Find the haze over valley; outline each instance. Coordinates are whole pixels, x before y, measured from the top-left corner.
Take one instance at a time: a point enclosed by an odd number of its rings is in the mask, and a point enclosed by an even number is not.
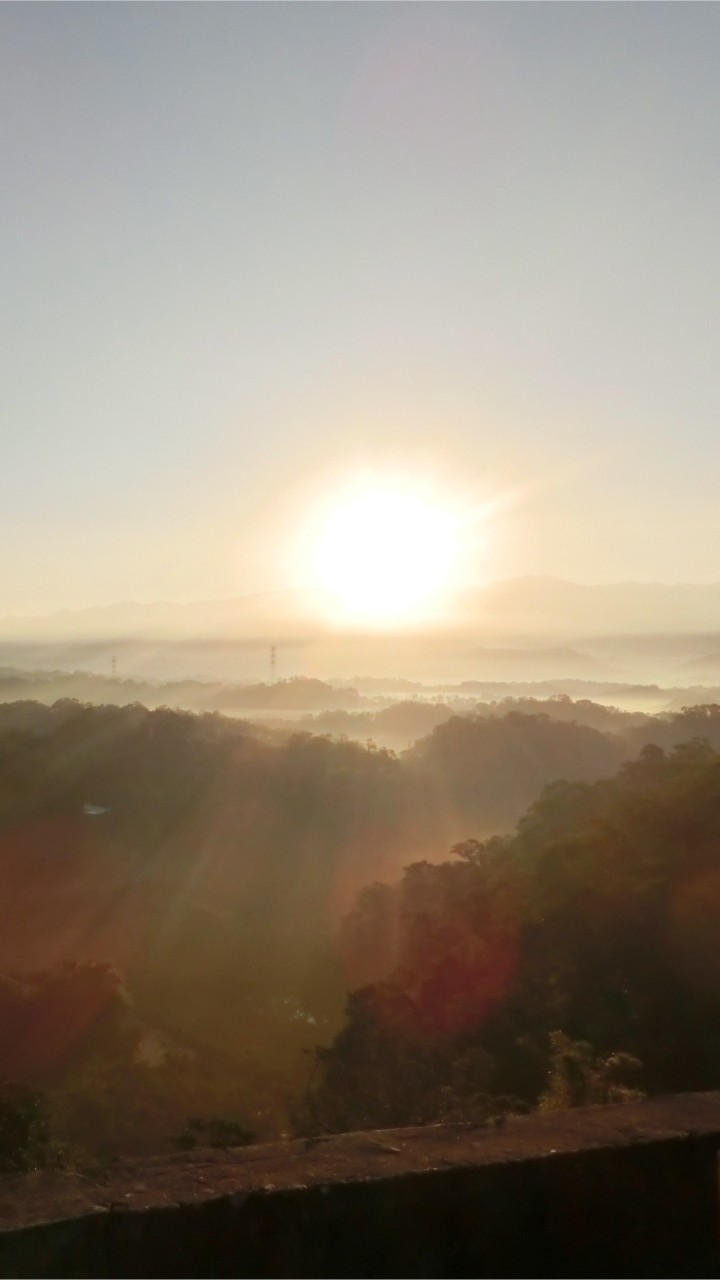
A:
[[[64,610],[47,615],[0,618],[0,661],[36,668],[83,669],[101,676],[119,670],[125,678],[162,680],[189,678],[244,682],[268,679],[270,648],[276,647],[275,676],[351,681],[353,675],[413,681],[431,687],[433,682],[587,680],[598,682],[684,684],[720,676],[720,585],[625,583],[592,586],[546,578],[522,578],[456,592],[445,600],[443,613],[419,625],[391,626],[328,618],[308,591],[267,592],[252,596],[188,603],[120,604],[82,610]]]
[[[57,1167],[74,1179],[124,1160],[294,1136],[311,1148],[330,1133],[444,1122],[496,1128],[508,1113],[626,1102],[648,1094],[720,1089],[720,566],[717,395],[720,9],[715,5],[381,4],[47,4],[0,7],[3,295],[0,616],[0,1176]]]

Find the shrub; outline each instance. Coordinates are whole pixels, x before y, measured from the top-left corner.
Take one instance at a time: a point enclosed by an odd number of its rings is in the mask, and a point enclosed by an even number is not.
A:
[[[14,1082],[5,1080],[0,1082],[0,1170],[4,1172],[47,1166],[59,1162],[60,1154],[52,1139],[44,1099],[42,1095]]]

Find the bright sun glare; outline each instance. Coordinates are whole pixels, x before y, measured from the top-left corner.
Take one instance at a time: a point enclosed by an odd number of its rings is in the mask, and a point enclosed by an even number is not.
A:
[[[376,625],[383,623],[407,624],[431,613],[433,599],[452,586],[458,553],[457,522],[452,513],[415,492],[368,486],[351,495],[331,511],[319,533],[315,556],[315,579],[322,590],[328,594],[336,616]]]

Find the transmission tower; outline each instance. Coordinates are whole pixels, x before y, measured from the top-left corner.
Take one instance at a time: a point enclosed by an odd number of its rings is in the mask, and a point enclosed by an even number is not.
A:
[[[276,682],[276,669],[277,665],[276,656],[276,646],[272,645],[270,648],[270,683],[273,684]]]
[[[111,673],[112,679],[117,679],[117,656],[113,654],[111,661]]]

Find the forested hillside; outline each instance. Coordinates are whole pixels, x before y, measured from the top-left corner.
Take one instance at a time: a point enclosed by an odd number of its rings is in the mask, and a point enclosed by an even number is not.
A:
[[[404,754],[306,733],[276,734],[224,717],[130,707],[90,707],[66,700],[49,708],[30,701],[0,706],[0,1077],[42,1093],[56,1140],[69,1151],[111,1155],[204,1136],[305,1130],[428,1119],[507,1105],[535,1106],[543,1098],[607,1093],[611,1082],[651,1090],[706,1086],[720,1073],[715,971],[720,904],[720,758],[720,710],[701,707],[654,721],[608,717],[617,733],[578,723],[527,709],[449,718]]]
[[[345,922],[344,936],[358,975],[376,978],[350,996],[345,1025],[329,1050],[319,1050],[309,1117],[324,1127],[341,1129],[491,1115],[497,1110],[618,1100],[637,1090],[655,1092],[717,1088],[720,1081],[720,754],[697,739],[667,754],[651,745],[610,779],[592,784],[558,782],[545,790],[510,837],[456,845],[451,862],[412,864],[397,885],[366,889]]]

